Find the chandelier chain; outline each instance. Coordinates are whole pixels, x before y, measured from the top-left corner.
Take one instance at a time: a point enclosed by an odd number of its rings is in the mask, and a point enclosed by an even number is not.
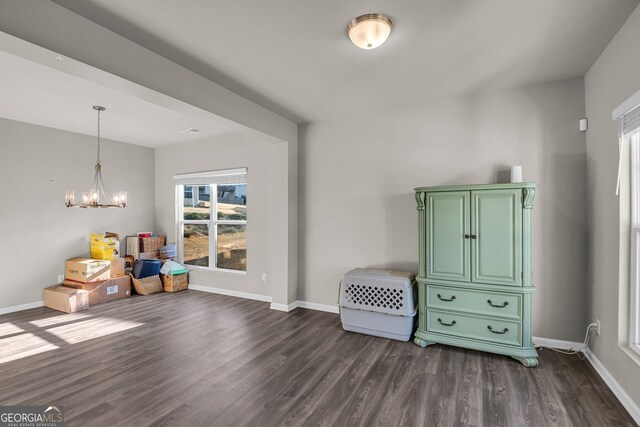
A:
[[[97,131],[97,164],[100,164],[100,144],[101,140],[100,129],[100,117],[101,109],[98,109]]]

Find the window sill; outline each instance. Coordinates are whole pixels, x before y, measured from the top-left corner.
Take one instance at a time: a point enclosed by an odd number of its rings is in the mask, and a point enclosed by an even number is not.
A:
[[[633,349],[629,346],[625,344],[619,344],[619,348],[637,364],[640,365],[640,354]]]
[[[239,271],[227,269],[215,268],[200,266],[191,265],[187,264],[182,264],[185,265],[190,271],[192,270],[207,271],[219,273],[224,273],[234,275],[238,275],[243,276],[247,274],[247,272],[245,271]]]

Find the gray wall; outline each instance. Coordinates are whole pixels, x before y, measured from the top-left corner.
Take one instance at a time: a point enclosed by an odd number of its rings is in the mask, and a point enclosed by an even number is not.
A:
[[[335,306],[338,283],[343,273],[354,267],[375,266],[417,271],[417,213],[412,189],[417,186],[502,182],[509,179],[506,171],[513,165],[523,165],[525,180],[538,182],[539,191],[534,212],[534,279],[537,289],[534,301],[534,335],[581,342],[587,322],[586,256],[585,135],[578,131],[578,120],[584,116],[584,83],[581,78],[487,94],[434,101],[424,104],[326,122],[316,122],[300,127],[300,278],[298,299]]]
[[[625,353],[627,314],[627,286],[628,278],[625,259],[621,264],[618,249],[628,244],[628,236],[620,238],[619,205],[621,201],[614,194],[617,172],[618,150],[617,127],[611,116],[612,110],[640,89],[640,49],[637,44],[640,39],[640,8],[637,8],[587,74],[585,79],[586,109],[589,120],[589,129],[587,136],[588,199],[587,204],[590,252],[588,257],[590,296],[590,320],[601,320],[601,334],[592,346],[594,353],[635,401],[640,403],[640,369],[637,362]]]
[[[142,230],[152,230],[154,225],[154,155],[152,149],[106,140],[102,144],[103,177],[109,191],[123,190],[128,192],[129,203],[127,209],[87,210],[66,208],[64,204],[65,190],[75,190],[78,198],[90,185],[93,179],[96,149],[96,138],[4,119],[0,119],[0,197],[0,234],[3,242],[0,246],[0,308],[41,301],[43,288],[57,284],[57,275],[64,273],[64,261],[73,256],[89,256],[89,236],[91,232],[113,231],[125,235]]]
[[[270,250],[270,244],[277,240],[272,238],[271,203],[278,196],[272,196],[274,191],[286,196],[286,187],[275,190],[273,172],[282,168],[273,167],[273,151],[285,145],[267,143],[237,134],[228,134],[208,141],[157,148],[155,156],[156,162],[156,223],[159,231],[167,234],[169,242],[176,242],[175,209],[175,185],[172,176],[176,174],[243,167],[247,167],[247,275],[217,271],[193,270],[190,274],[190,282],[195,285],[207,286],[268,296],[272,295],[271,283],[276,273],[274,269],[279,259],[286,258],[286,248],[275,253]],[[261,273],[268,273],[267,283],[261,281]],[[286,213],[286,201],[284,207],[282,213]],[[286,276],[286,271],[278,273]]]

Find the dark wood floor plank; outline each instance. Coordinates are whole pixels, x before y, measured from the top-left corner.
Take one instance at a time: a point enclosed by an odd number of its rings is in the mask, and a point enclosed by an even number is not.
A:
[[[343,331],[337,315],[301,309],[286,313],[269,310],[267,303],[189,290],[185,292],[129,298],[93,307],[87,311],[69,315],[42,308],[0,316],[0,405],[61,403],[69,426],[208,426],[212,425],[255,426],[632,426],[636,425],[590,364],[578,358],[541,349],[539,367],[530,370],[511,358],[441,345],[422,347]]]

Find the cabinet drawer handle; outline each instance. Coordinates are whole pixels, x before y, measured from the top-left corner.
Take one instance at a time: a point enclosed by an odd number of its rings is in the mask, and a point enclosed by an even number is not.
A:
[[[508,302],[506,301],[502,304],[504,305],[497,305],[493,304],[491,300],[490,299],[486,302],[491,306],[497,308],[503,308],[507,306],[508,304]]]
[[[437,319],[440,324],[444,326],[453,326],[457,323],[456,322],[454,319],[451,323],[445,323],[440,319],[442,318],[439,318]]]
[[[454,295],[449,299],[444,298],[440,295],[442,294],[437,294],[437,296],[441,301],[450,302],[456,299],[455,295]]]
[[[489,331],[495,334],[504,334],[508,332],[508,328],[504,328],[503,331],[494,331],[490,325],[487,326],[487,327]]]

